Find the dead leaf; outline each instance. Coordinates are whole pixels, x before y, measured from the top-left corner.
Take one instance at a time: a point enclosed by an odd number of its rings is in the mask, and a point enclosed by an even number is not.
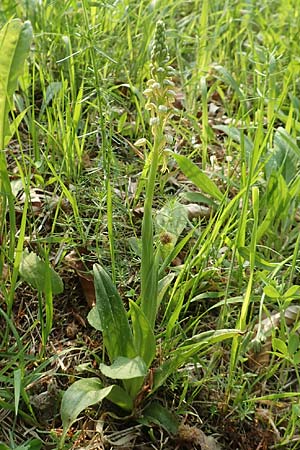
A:
[[[94,280],[92,275],[88,278],[83,276],[82,277],[78,271],[77,273],[79,277],[80,283],[89,307],[93,307],[96,303],[95,291],[94,284]]]
[[[7,281],[9,277],[9,268],[7,264],[4,264],[2,268],[2,273],[0,275],[0,280],[5,281]]]
[[[300,314],[300,306],[298,305],[290,305],[285,311],[284,316],[287,323],[287,325],[291,325],[296,322],[299,318]]]
[[[32,211],[34,215],[39,215],[45,208],[48,212],[54,210],[59,202],[59,197],[52,192],[49,192],[42,189],[36,188],[30,188],[29,194]],[[21,190],[16,197],[18,203],[15,208],[17,213],[22,213],[26,199],[26,195],[24,191],[25,190]]]
[[[82,327],[86,328],[86,322],[84,318],[77,312],[76,311],[72,311],[72,314],[75,319]]]
[[[180,110],[184,109],[184,105],[185,97],[183,92],[178,90],[176,92],[175,98],[175,102],[174,100],[173,105],[175,108],[176,109]]]
[[[135,208],[132,211],[136,216],[141,217],[143,216],[144,212],[144,208],[143,206],[139,206]]]
[[[71,339],[75,339],[76,336],[78,332],[78,327],[74,321],[67,325],[66,329],[66,333],[67,337]]]
[[[88,169],[93,167],[93,164],[90,158],[90,156],[88,152],[84,152],[82,155],[81,160],[83,168]]]
[[[96,425],[96,430],[101,437],[103,443],[113,446],[110,448],[118,448],[121,450],[136,448],[134,446],[135,441],[140,434],[140,430],[142,426],[139,424],[126,429],[109,433],[104,430],[104,420],[99,420]]]
[[[252,347],[248,354],[248,359],[249,365],[252,370],[260,371],[269,366],[270,358],[270,353],[272,349],[272,340],[270,336],[265,342],[260,345],[260,347]]]
[[[208,111],[210,116],[216,116],[216,115],[220,108],[220,106],[212,102],[208,104]]]
[[[75,270],[79,278],[80,283],[89,307],[91,308],[95,305],[96,301],[93,275],[88,271],[86,269],[82,260],[74,250],[65,256],[65,261],[68,266]]]
[[[194,203],[189,203],[191,204],[184,205],[188,213],[188,217],[189,219],[198,218],[210,218],[212,212],[210,208],[205,206]]]

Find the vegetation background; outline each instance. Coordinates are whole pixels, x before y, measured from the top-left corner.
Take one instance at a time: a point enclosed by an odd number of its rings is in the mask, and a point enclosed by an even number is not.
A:
[[[0,63],[1,176],[0,183],[0,433],[0,449],[32,450],[41,448],[246,449],[300,449],[299,364],[299,304],[300,137],[299,105],[300,49],[299,45],[300,7],[298,0],[206,0],[98,1],[2,0],[0,6],[0,27],[13,18],[30,21],[34,35],[17,88],[12,96],[3,73],[9,62],[2,32]],[[99,311],[102,296],[122,301],[122,317],[133,329],[134,344],[145,357],[147,345],[154,346],[153,359],[137,371],[141,382],[137,393],[127,378],[103,364],[114,361],[113,341],[121,349],[122,336],[117,326],[106,335]],[[162,19],[166,32],[160,45],[170,51],[162,63],[173,94],[161,91],[149,108],[149,79],[161,76],[152,69],[158,52],[155,28]],[[95,376],[104,390],[109,386],[108,378],[121,378],[123,387],[116,396],[97,403],[87,398]],[[70,406],[62,406],[76,380],[89,387],[79,408],[78,395]],[[130,413],[119,407],[124,390],[132,394]],[[102,280],[107,279],[106,294],[99,294]],[[160,152],[151,178],[156,145]],[[149,311],[147,298],[156,303]]]

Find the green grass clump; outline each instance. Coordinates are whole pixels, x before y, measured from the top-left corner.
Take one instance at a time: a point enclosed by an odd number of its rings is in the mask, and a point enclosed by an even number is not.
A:
[[[128,434],[133,425],[136,445],[156,446],[159,430],[167,448],[189,445],[187,433],[199,426],[205,434],[216,438],[224,448],[299,448],[299,366],[299,159],[299,6],[297,0],[233,1],[144,1],[138,2],[16,1],[2,0],[0,7],[0,27],[26,23],[27,43],[14,73],[0,76],[0,352],[0,404],[3,412],[0,429],[3,448],[58,446],[63,429],[59,410],[64,393],[87,380],[91,389],[102,388],[99,399],[108,398],[98,409],[86,400],[87,411],[74,404],[73,416],[64,419],[66,448],[87,445],[100,435],[85,433],[87,419],[105,417],[104,438],[112,440],[117,427]],[[101,306],[105,289],[114,293],[108,296],[107,309],[116,300],[132,350],[126,354],[128,348],[109,323],[109,334],[90,312],[95,303]],[[108,392],[107,376],[116,375],[114,363],[117,358],[139,359],[138,377],[112,382],[117,387]],[[8,68],[6,51],[0,52],[0,67]],[[123,418],[120,426],[107,417],[106,413]],[[230,330],[232,339],[222,342],[226,330]],[[0,48],[7,36],[2,30]],[[95,263],[95,294],[92,268]],[[73,423],[80,411],[81,420]],[[67,436],[67,425],[73,427]]]

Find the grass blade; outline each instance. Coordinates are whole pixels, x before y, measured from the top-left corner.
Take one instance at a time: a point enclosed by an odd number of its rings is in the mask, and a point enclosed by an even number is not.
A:
[[[221,201],[224,198],[222,193],[214,182],[186,156],[172,153],[172,157],[175,159],[183,173],[200,189],[204,192],[210,195],[217,200]]]
[[[14,372],[14,394],[15,412],[15,416],[19,415],[18,414],[18,412],[20,397],[22,380],[22,374],[20,369],[16,369]]]

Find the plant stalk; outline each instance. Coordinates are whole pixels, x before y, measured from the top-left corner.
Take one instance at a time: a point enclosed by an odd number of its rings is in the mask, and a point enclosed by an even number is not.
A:
[[[155,137],[151,157],[151,161],[146,186],[146,190],[144,206],[144,212],[142,226],[142,247],[141,270],[141,308],[148,319],[152,328],[154,328],[157,310],[158,273],[158,269],[155,256],[153,237],[153,225],[152,210],[156,176],[159,164],[159,160],[160,152],[164,142],[163,131],[163,124],[160,120]]]

